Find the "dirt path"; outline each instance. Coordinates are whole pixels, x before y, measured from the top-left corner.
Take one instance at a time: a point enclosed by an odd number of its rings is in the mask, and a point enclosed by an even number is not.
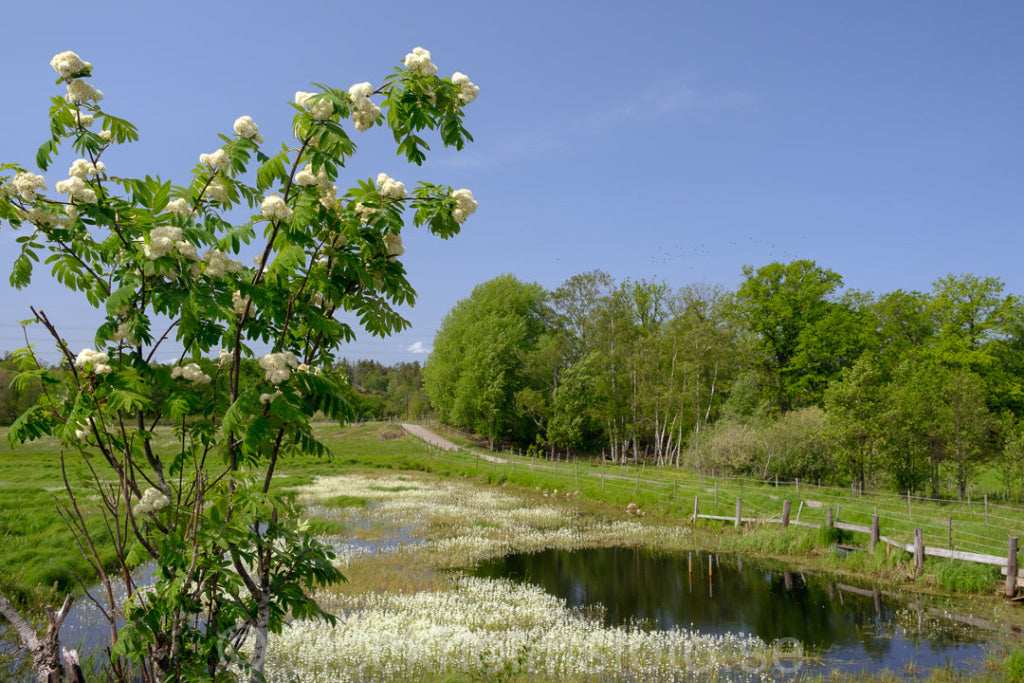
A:
[[[438,435],[432,431],[420,425],[410,424],[403,423],[401,426],[410,434],[446,451],[459,451],[460,447]],[[505,463],[509,462],[505,459],[465,449],[469,452],[489,462],[498,463]]]

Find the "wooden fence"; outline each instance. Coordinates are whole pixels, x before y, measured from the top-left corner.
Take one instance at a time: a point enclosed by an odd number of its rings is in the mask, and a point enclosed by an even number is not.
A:
[[[869,551],[873,552],[879,541],[914,555],[915,570],[920,574],[925,556],[930,556],[990,565],[999,566],[1002,574],[1006,575],[1005,596],[1013,599],[1017,588],[1024,585],[1024,570],[1018,569],[1018,537],[1009,537],[1007,556],[1000,556],[952,550],[952,548],[925,547],[922,528],[915,528],[915,539],[913,544],[907,544],[881,535],[878,514],[873,514],[871,527],[840,522],[833,518],[833,510],[830,506],[826,511],[826,521],[824,525],[799,521],[803,505],[802,501],[795,520],[791,520],[791,502],[784,499],[781,517],[764,518],[742,517],[742,497],[736,497],[735,515],[731,516],[701,514],[699,510],[700,500],[695,496],[692,520],[703,519],[730,521],[737,527],[744,523],[779,523],[784,529],[791,524],[813,528],[832,528],[871,535]],[[952,544],[952,517],[949,526],[950,547]]]

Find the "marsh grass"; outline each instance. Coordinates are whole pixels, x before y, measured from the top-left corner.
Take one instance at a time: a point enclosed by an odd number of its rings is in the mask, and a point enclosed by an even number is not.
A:
[[[983,593],[991,591],[993,584],[1000,578],[1000,574],[994,566],[966,563],[953,560],[942,560],[937,562],[932,566],[937,586],[946,591],[965,593]]]

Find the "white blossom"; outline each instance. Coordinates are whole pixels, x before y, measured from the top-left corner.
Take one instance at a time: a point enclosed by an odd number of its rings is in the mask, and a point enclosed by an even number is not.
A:
[[[227,171],[230,166],[230,159],[224,149],[218,149],[211,154],[200,154],[199,159],[200,163],[217,171]]]
[[[146,488],[141,499],[133,508],[133,513],[137,516],[154,513],[170,505],[170,499],[158,490],[154,488]]]
[[[110,130],[101,130],[98,134],[101,139],[109,143],[112,139],[112,134]]]
[[[329,99],[321,97],[317,99],[320,94],[301,91],[296,91],[294,100],[298,105],[305,107],[310,108],[310,112],[314,119],[320,120],[324,120],[330,117],[333,113],[333,105]]]
[[[198,364],[194,363],[190,363],[183,366],[177,366],[172,369],[171,377],[176,378],[181,377],[196,384],[206,384],[211,382],[211,377],[203,372]]]
[[[106,353],[94,351],[88,348],[84,348],[77,356],[75,362],[76,369],[87,370],[91,368],[92,372],[96,374],[107,374],[112,371],[112,367],[108,365],[109,357]]]
[[[103,99],[103,93],[84,80],[79,80],[75,79],[67,83],[67,93],[64,99],[73,104],[82,104],[90,101],[97,102]]]
[[[191,206],[187,200],[183,198],[180,198],[169,201],[166,207],[166,210],[174,214],[187,219],[196,216],[196,212]]]
[[[128,345],[133,346],[137,343],[130,331],[128,321],[122,321],[114,333],[110,338],[110,341],[117,343],[118,342],[125,341]]]
[[[95,164],[85,159],[75,160],[69,170],[69,176],[84,179],[90,176],[97,176],[105,171],[105,165],[102,161]]]
[[[232,292],[232,299],[233,309],[236,314],[240,316],[244,315],[250,307],[251,301],[250,297],[245,297],[238,291]]]
[[[455,199],[457,204],[452,213],[453,220],[459,223],[463,223],[468,217],[468,216],[476,211],[478,203],[473,197],[472,192],[466,188],[462,188],[454,191],[451,196]]]
[[[223,252],[216,248],[209,248],[202,258],[207,265],[205,269],[205,273],[208,277],[213,278],[219,277],[229,273],[236,273],[241,271],[243,267],[242,263],[236,260],[230,258]]]
[[[406,67],[420,73],[421,75],[429,77],[435,76],[437,72],[437,67],[431,61],[431,55],[429,51],[421,47],[415,47],[413,51],[407,54],[403,62]]]
[[[90,114],[84,113],[80,111],[76,110],[74,113],[76,122],[80,127],[87,128],[94,124],[94,116]]]
[[[180,241],[181,243],[182,232],[181,228],[174,226],[159,226],[150,230],[149,241],[144,248],[144,253],[149,259],[154,260],[169,255],[177,246]]]
[[[386,248],[388,257],[393,261],[405,253],[405,248],[399,235],[391,233],[385,233],[383,236],[383,240]]]
[[[354,125],[357,130],[364,131],[369,129],[381,115],[381,109],[369,99],[373,91],[372,86],[369,82],[355,84],[349,88],[349,93],[352,106],[351,112]]]
[[[278,385],[288,380],[291,374],[291,368],[297,368],[299,363],[296,357],[291,352],[281,352],[279,353],[269,353],[259,360],[259,364],[265,371],[266,380],[275,385]]]
[[[233,359],[233,354],[229,351],[225,349],[220,349],[218,357],[218,365],[222,367]]]
[[[261,393],[259,399],[260,403],[266,405],[272,403],[275,398],[282,395],[282,392],[278,390],[272,393]]]
[[[262,215],[269,220],[273,221],[282,220],[287,221],[291,219],[292,215],[292,210],[288,207],[283,198],[276,194],[268,195],[262,202],[261,207]]]
[[[45,179],[39,175],[27,172],[17,173],[10,183],[12,189],[23,201],[30,202],[36,200],[36,193],[47,189],[47,185]]]
[[[402,182],[392,179],[385,173],[380,173],[377,178],[376,183],[380,190],[381,195],[385,197],[391,197],[397,199],[404,199],[406,196],[406,189]]]
[[[51,59],[50,64],[53,69],[59,73],[62,78],[67,79],[84,70],[91,67],[91,64],[82,60],[74,51],[64,51],[56,55]]]
[[[466,75],[460,72],[455,72],[451,78],[452,83],[459,86],[459,97],[462,102],[468,104],[475,100],[479,92],[479,87],[472,83]]]
[[[221,203],[226,203],[228,200],[227,191],[224,186],[217,182],[211,182],[204,192],[204,196],[208,197],[212,202]]]
[[[253,120],[251,116],[246,115],[238,118],[234,123],[233,128],[236,133],[240,136],[251,140],[261,145],[264,141],[263,136],[259,133],[259,129],[257,125]]]

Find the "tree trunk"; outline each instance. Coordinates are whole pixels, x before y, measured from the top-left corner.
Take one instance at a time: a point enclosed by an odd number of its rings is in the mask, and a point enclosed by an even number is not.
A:
[[[18,635],[20,641],[32,656],[36,674],[36,680],[42,683],[57,683],[63,681],[82,682],[82,673],[78,663],[77,653],[61,649],[59,638],[60,629],[72,606],[75,597],[68,594],[60,610],[56,612],[48,604],[45,609],[48,625],[44,638],[40,639],[30,625],[4,596],[0,595],[0,614],[7,618]],[[70,672],[64,667],[65,659],[70,665]]]

